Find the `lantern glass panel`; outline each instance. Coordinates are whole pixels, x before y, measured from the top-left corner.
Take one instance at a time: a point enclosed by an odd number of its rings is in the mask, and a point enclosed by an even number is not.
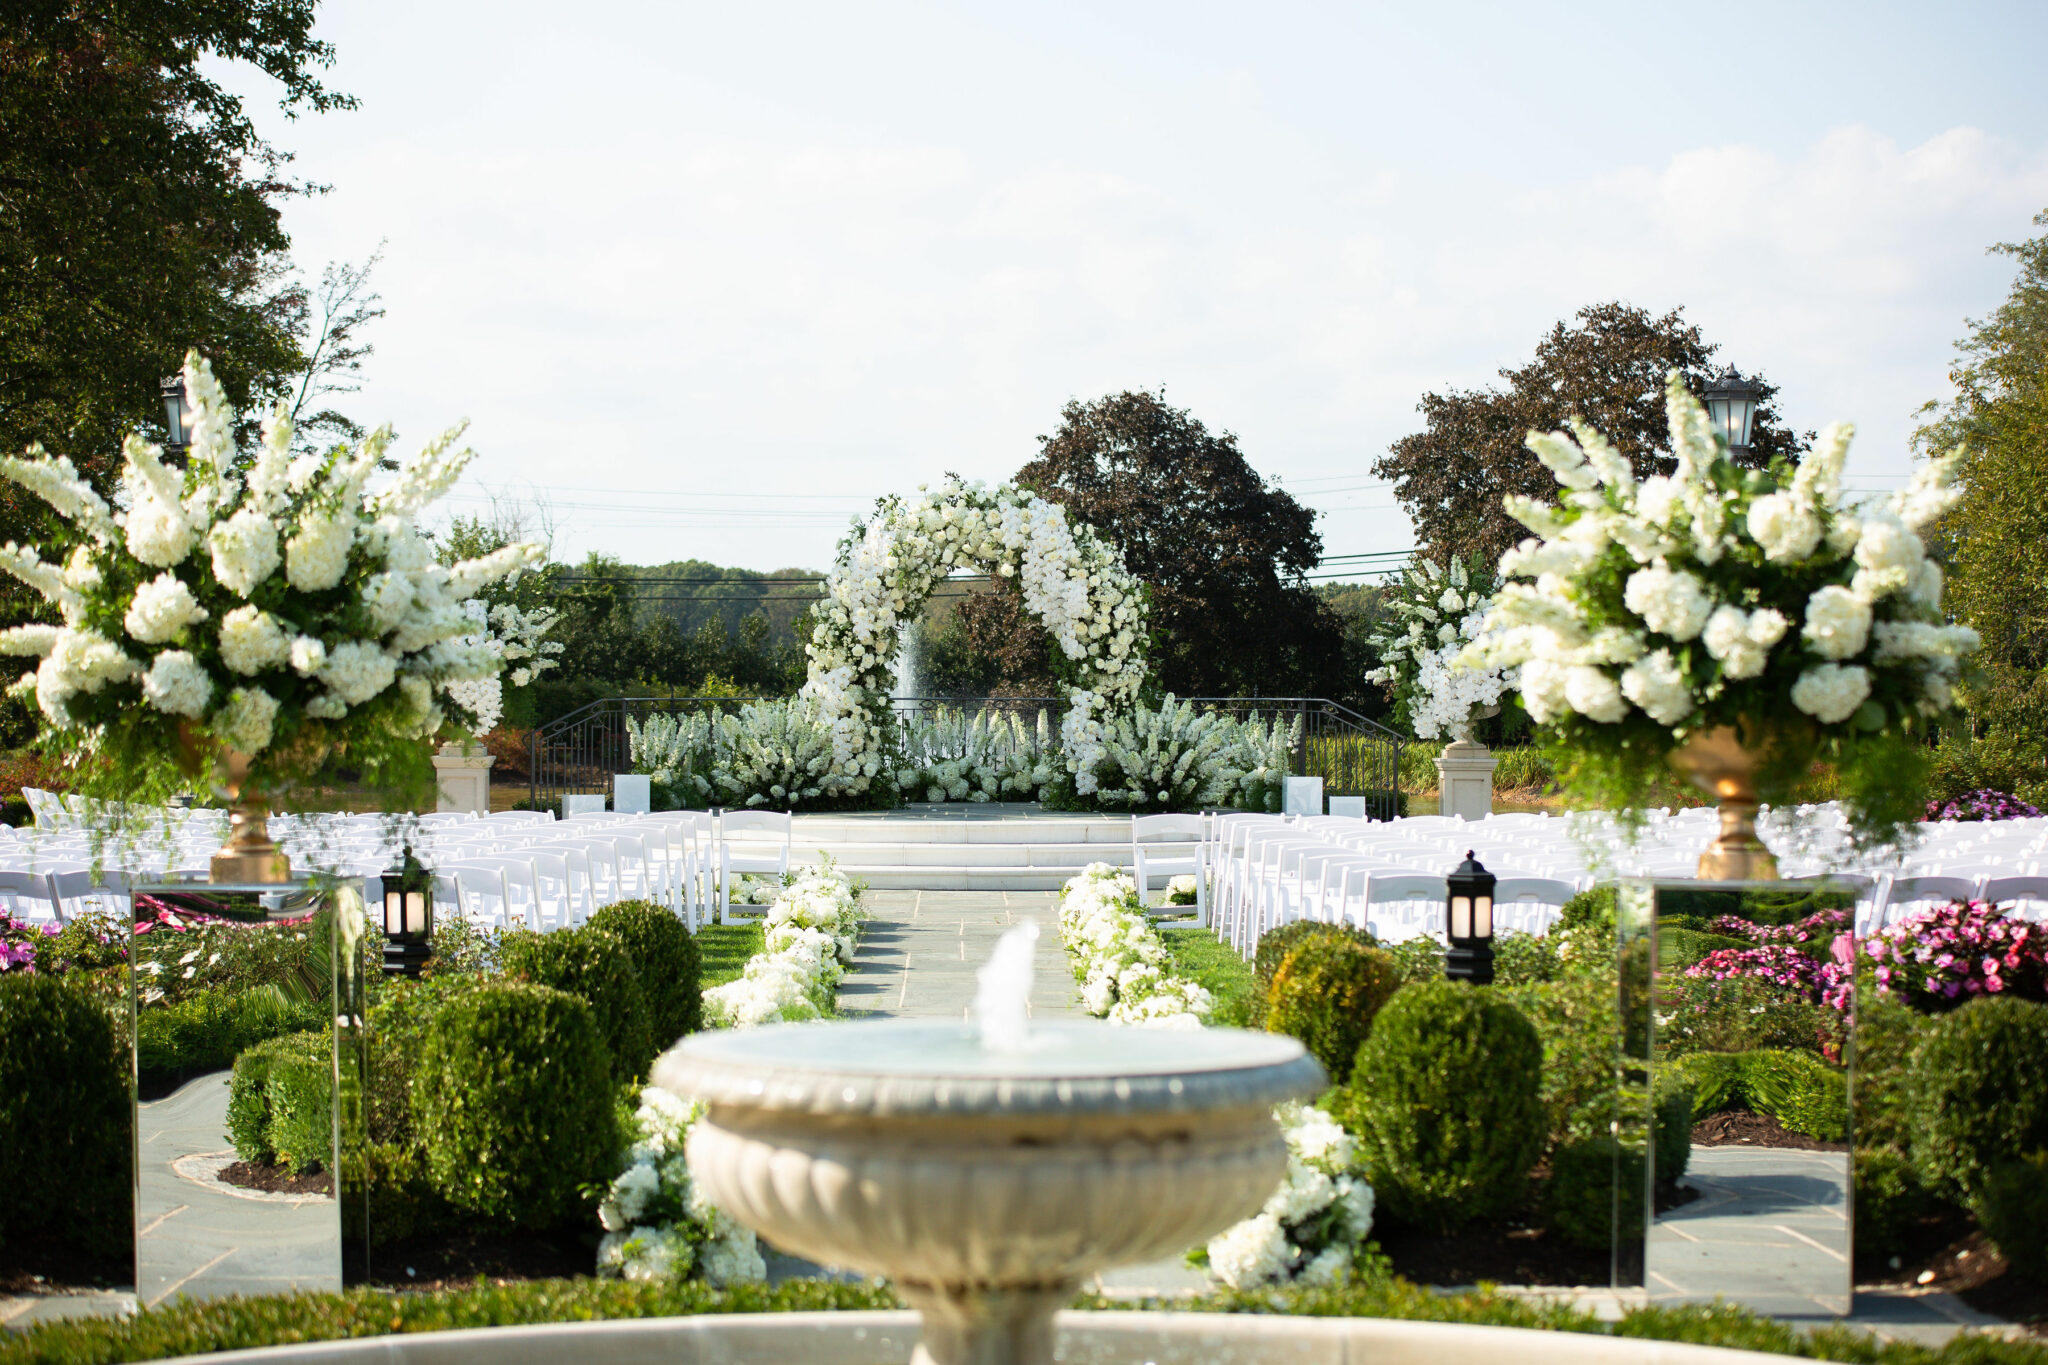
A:
[[[1491,895],[1482,894],[1475,898],[1473,915],[1474,925],[1472,936],[1482,940],[1491,940],[1493,936],[1493,904]]]
[[[428,931],[428,899],[424,892],[413,890],[404,893],[404,924],[407,934],[422,935]]]
[[[1452,896],[1450,903],[1449,937],[1456,939],[1467,939],[1472,937],[1473,902],[1471,897],[1462,894]]]

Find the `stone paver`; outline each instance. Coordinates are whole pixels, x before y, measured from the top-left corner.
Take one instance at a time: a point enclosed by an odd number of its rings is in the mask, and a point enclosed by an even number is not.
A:
[[[863,927],[854,966],[841,983],[837,1002],[845,1017],[966,1018],[978,985],[976,974],[1002,934],[1028,918],[1040,927],[1030,1008],[1035,1018],[1080,1017],[1076,985],[1057,931],[1056,894],[1048,892],[870,891],[863,900],[871,917]]]
[[[1710,1301],[1719,1296],[1778,1317],[1832,1317],[1846,1310],[1850,1281],[1849,1223],[1847,1215],[1848,1153],[1744,1146],[1694,1146],[1684,1181],[1701,1192],[1697,1200],[1664,1213],[1653,1225],[1646,1249],[1645,1284],[1652,1302]]]

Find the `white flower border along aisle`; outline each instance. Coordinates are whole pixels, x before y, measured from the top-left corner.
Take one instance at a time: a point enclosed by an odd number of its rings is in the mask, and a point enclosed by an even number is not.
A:
[[[1009,483],[993,487],[950,479],[910,501],[892,495],[879,503],[875,516],[843,540],[808,647],[809,675],[802,694],[831,732],[834,762],[823,783],[828,795],[862,794],[885,775],[889,709],[901,630],[920,615],[933,590],[956,569],[972,569],[1020,580],[1025,608],[1046,626],[1073,672],[1061,732],[1062,750],[1078,794],[1091,795],[1102,754],[1101,717],[1134,704],[1146,675],[1146,614],[1144,586],[1124,566],[1120,552],[1085,525],[1070,525],[1064,508]]]
[[[719,1287],[765,1279],[765,1266],[755,1235],[704,1198],[688,1169],[684,1150],[690,1128],[706,1108],[651,1085],[643,1087],[627,1167],[612,1183],[598,1212],[605,1233],[598,1250],[599,1273],[638,1281],[695,1276]],[[860,888],[829,864],[789,876],[766,918],[766,948],[749,959],[739,979],[703,992],[706,1026],[747,1028],[766,1023],[815,1019],[834,1014],[833,992],[851,962],[861,921]]]
[[[1229,1289],[1247,1289],[1269,1284],[1331,1285],[1369,1266],[1375,1255],[1369,1241],[1375,1201],[1351,1136],[1325,1110],[1292,1102],[1275,1108],[1290,1154],[1285,1178],[1258,1214],[1227,1229],[1189,1256]],[[1109,865],[1096,862],[1063,886],[1058,909],[1062,942],[1074,958],[1085,1010],[1112,1023],[1167,1028],[1201,1028],[1213,1005],[1207,989],[1172,972],[1166,947],[1138,900],[1134,882]]]

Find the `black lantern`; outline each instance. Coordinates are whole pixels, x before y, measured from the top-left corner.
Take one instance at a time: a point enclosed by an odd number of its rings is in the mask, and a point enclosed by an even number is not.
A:
[[[1493,897],[1496,880],[1477,860],[1469,849],[1464,862],[1447,877],[1447,905],[1446,926],[1449,948],[1446,959],[1447,978],[1491,985],[1494,978],[1493,938],[1494,934]]]
[[[1714,425],[1724,437],[1732,453],[1747,453],[1752,443],[1754,417],[1762,394],[1762,385],[1754,380],[1743,377],[1731,364],[1709,384],[1704,395],[1704,401]]]
[[[400,868],[383,873],[383,928],[386,940],[384,973],[417,979],[432,955],[433,905],[431,876],[418,860],[408,842]]]
[[[189,448],[192,412],[187,399],[183,377],[180,373],[166,376],[159,382],[165,415],[167,438],[165,444],[166,453],[181,458]]]

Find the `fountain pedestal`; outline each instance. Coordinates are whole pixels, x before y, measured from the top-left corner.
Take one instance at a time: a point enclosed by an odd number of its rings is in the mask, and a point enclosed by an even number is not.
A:
[[[945,1021],[891,1020],[786,1026],[690,1036],[655,1064],[654,1083],[708,1104],[688,1141],[689,1168],[714,1202],[781,1248],[826,1264],[888,1276],[924,1319],[924,1337],[913,1360],[931,1365],[1051,1365],[1053,1313],[1096,1271],[1180,1252],[1259,1210],[1285,1173],[1286,1149],[1271,1107],[1321,1090],[1322,1070],[1293,1039],[1231,1030],[1159,1031],[1078,1021],[1036,1024],[1021,1051],[988,1052],[970,1027]]]

